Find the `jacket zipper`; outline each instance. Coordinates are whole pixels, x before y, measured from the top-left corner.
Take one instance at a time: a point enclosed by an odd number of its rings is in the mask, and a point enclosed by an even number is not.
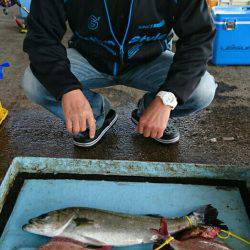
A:
[[[114,64],[113,71],[113,75],[115,80],[117,77],[117,73],[118,69],[117,71],[118,67],[118,63],[116,61]]]
[[[120,49],[119,51],[121,67],[123,65],[124,55],[124,45],[127,37],[131,22],[133,8],[134,2],[134,0],[131,0],[128,21],[125,34],[121,44],[114,33],[112,26],[106,0],[104,0],[104,4],[107,17],[110,30],[111,33],[113,37]],[[118,70],[118,63],[116,62],[114,63],[113,74],[115,79],[116,79]]]

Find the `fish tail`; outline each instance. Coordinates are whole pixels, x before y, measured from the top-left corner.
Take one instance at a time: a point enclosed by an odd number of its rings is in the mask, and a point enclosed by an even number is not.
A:
[[[225,225],[225,223],[217,218],[218,216],[218,210],[215,208],[210,204],[209,205],[203,206],[199,208],[195,211],[189,214],[188,217],[193,217],[198,225],[202,225],[200,224],[206,225],[213,226],[226,230],[228,229],[227,225]]]

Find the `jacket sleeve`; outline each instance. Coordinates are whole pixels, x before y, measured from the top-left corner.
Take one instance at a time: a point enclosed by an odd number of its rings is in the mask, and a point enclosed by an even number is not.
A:
[[[174,30],[179,38],[177,43],[176,52],[165,83],[161,86],[160,90],[172,92],[177,96],[179,104],[185,103],[189,98],[199,83],[207,68],[207,62],[211,57],[213,37],[215,32],[207,5],[206,0],[179,0],[177,14],[175,18]]]
[[[24,51],[28,53],[30,61],[30,66],[33,73],[36,77],[44,86],[56,99],[60,99],[62,95],[72,90],[82,88],[80,83],[75,76],[71,73],[70,66],[70,62],[67,57],[66,48],[62,45],[61,41],[66,31],[66,15],[64,5],[64,0],[33,0],[31,4],[31,11],[28,20],[28,32],[24,42]]]

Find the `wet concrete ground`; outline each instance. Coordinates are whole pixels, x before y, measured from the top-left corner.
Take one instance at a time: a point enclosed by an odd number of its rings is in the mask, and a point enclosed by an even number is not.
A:
[[[250,158],[249,149],[249,120],[250,114],[249,99],[250,67],[225,67],[221,68],[210,66],[209,69],[219,84],[218,92],[214,103],[205,111],[197,115],[176,121],[181,131],[181,139],[179,143],[171,146],[164,146],[150,139],[145,139],[136,133],[134,126],[130,120],[130,113],[143,92],[123,87],[117,87],[101,91],[111,99],[119,114],[119,119],[117,123],[108,133],[101,143],[91,149],[80,149],[73,146],[71,137],[65,130],[63,123],[45,110],[29,102],[24,95],[19,85],[24,70],[28,64],[27,56],[22,51],[22,42],[25,35],[18,33],[14,22],[0,14],[0,63],[6,61],[11,62],[11,67],[5,71],[5,79],[0,81],[0,100],[10,112],[8,118],[0,128],[0,180],[14,157],[21,156],[68,157],[73,158],[106,159],[149,161],[179,162],[227,165],[239,165],[249,167]],[[224,139],[233,139],[228,141]]]

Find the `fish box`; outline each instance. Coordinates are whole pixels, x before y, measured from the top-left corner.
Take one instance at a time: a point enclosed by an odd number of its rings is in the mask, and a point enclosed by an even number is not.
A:
[[[250,178],[249,168],[232,166],[213,166],[189,164],[161,163],[122,161],[79,160],[67,159],[34,158],[15,158],[6,175],[0,187],[0,250],[9,250],[18,249],[29,250],[36,249],[50,239],[25,232],[21,229],[30,219],[53,210],[69,207],[88,207],[134,214],[158,214],[169,217],[181,216],[204,204],[211,204],[219,210],[219,218],[226,223],[231,231],[245,238],[250,238],[249,207],[245,206],[249,203],[249,196],[247,184]],[[233,238],[226,239],[226,243],[236,250],[247,250],[250,246]],[[152,250],[152,244],[129,247],[115,248],[113,249],[135,249]]]
[[[212,18],[215,25],[217,31],[213,47],[213,56],[212,63],[216,65],[250,65],[250,6],[215,6],[212,11]]]

